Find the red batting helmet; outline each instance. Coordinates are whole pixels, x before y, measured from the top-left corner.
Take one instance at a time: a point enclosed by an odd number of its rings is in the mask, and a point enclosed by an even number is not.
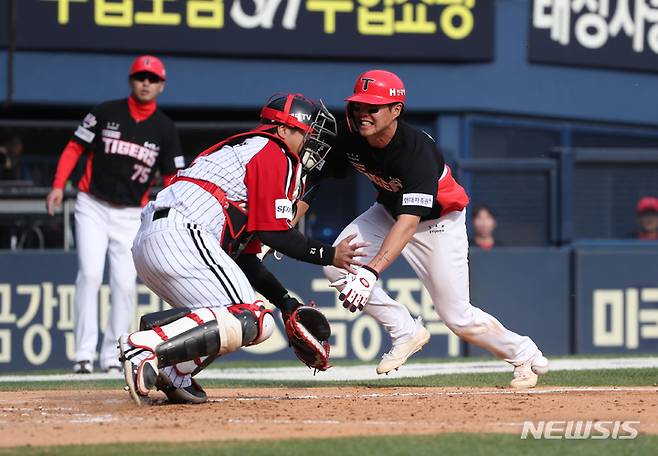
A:
[[[163,80],[166,80],[166,73],[164,65],[161,60],[154,56],[150,55],[144,55],[136,58],[133,62],[130,69],[129,76],[142,72],[148,72],[154,74]]]
[[[383,70],[371,70],[363,73],[357,79],[354,88],[353,95],[347,98],[346,101],[351,102],[365,103],[374,105],[378,105],[396,103],[405,103],[405,88],[403,83],[397,75],[391,72]]]

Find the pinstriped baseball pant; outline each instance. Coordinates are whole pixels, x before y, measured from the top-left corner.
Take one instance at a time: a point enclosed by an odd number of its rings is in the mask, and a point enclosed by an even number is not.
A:
[[[142,223],[132,248],[134,262],[140,279],[155,293],[172,306],[192,308],[228,306],[239,303],[253,303],[256,299],[254,291],[245,275],[235,262],[222,250],[219,238],[171,208],[168,216],[153,221],[154,206],[150,204],[142,212]]]

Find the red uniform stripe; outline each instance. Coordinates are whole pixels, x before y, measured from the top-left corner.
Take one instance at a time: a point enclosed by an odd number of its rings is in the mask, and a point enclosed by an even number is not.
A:
[[[194,313],[189,313],[191,314],[187,314],[186,316],[194,321],[200,326],[204,324],[204,322],[198,315]]]

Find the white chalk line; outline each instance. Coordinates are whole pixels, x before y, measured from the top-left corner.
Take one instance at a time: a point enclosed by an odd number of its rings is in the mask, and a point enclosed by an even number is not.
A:
[[[312,370],[302,366],[269,368],[237,368],[225,369],[217,368],[207,369],[198,375],[198,379],[229,380],[311,381],[366,381],[386,379],[414,378],[438,375],[512,372],[512,366],[499,360],[490,361],[431,363],[413,363],[402,366],[399,371],[394,371],[386,375],[377,375],[373,365],[337,366],[313,376]],[[639,357],[633,358],[574,359],[558,359],[550,362],[550,371],[571,371],[613,369],[658,369],[658,357]],[[80,374],[65,374],[35,375],[0,375],[0,383],[17,382],[65,381],[95,381],[124,378],[121,374],[112,373]],[[222,365],[217,363],[218,368]]]
[[[448,391],[405,392],[348,394],[332,394],[296,395],[292,394],[227,397],[209,399],[209,402],[248,401],[288,401],[311,400],[344,399],[393,398],[420,397],[459,396],[468,396],[535,395],[568,393],[609,392],[645,392],[654,393],[658,392],[658,387],[558,387],[556,388],[524,389],[519,390],[501,389],[492,390]]]

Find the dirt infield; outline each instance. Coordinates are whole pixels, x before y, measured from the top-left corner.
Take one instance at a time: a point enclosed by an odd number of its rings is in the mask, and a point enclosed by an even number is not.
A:
[[[154,402],[149,406],[136,407],[124,391],[0,391],[0,446],[81,444],[143,441],[173,442],[236,439],[277,439],[301,437],[372,435],[381,434],[424,434],[442,432],[489,432],[520,433],[524,420],[573,420],[640,421],[639,433],[658,434],[658,389],[654,387],[620,388],[608,387],[582,388],[544,387],[524,392],[491,388],[346,388],[280,388],[216,389],[208,391],[210,402],[202,405],[168,405],[160,393],[153,393]]]

